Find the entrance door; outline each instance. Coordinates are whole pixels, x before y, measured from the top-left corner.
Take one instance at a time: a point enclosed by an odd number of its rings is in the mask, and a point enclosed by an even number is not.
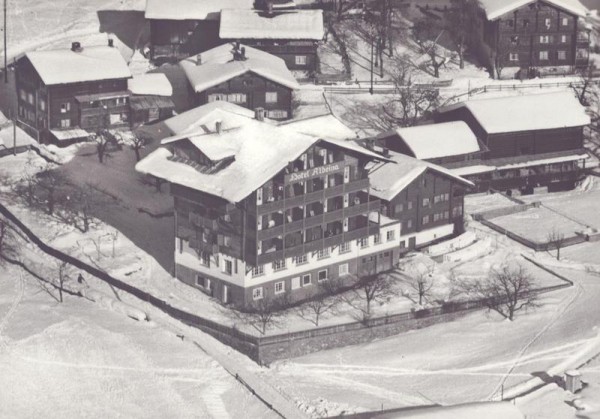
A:
[[[416,247],[416,239],[415,237],[411,237],[408,242],[409,248],[409,249],[414,250]]]

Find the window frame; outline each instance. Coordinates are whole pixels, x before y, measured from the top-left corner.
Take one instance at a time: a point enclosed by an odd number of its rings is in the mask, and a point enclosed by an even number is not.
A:
[[[262,285],[261,287],[256,287],[252,289],[252,297],[254,301],[259,300],[264,298],[264,293]]]

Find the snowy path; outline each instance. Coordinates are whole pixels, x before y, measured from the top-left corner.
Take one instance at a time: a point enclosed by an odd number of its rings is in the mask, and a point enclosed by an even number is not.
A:
[[[0,320],[0,346],[7,348],[7,344],[6,340],[3,336],[4,330],[17,309],[23,298],[25,289],[25,283],[21,269],[16,269],[12,272],[17,271],[18,275],[18,278],[14,278],[15,296],[11,305],[8,310],[3,316]]]

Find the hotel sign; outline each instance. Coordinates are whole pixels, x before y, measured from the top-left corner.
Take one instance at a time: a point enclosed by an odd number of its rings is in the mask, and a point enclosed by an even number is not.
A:
[[[341,162],[340,162],[330,164],[309,169],[304,171],[291,173],[285,176],[285,182],[290,183],[304,181],[323,176],[328,174],[332,174],[340,172],[344,170],[345,165]]]

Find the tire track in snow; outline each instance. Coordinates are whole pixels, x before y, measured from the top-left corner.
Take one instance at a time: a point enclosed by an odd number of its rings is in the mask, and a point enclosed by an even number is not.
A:
[[[7,312],[0,321],[0,345],[6,349],[8,348],[6,340],[2,335],[8,323],[16,311],[23,298],[25,289],[25,282],[22,274],[21,269],[17,269],[19,278],[15,282],[16,294],[14,299],[12,303]]]
[[[521,365],[521,360],[529,348],[541,338],[551,327],[555,325],[572,306],[575,302],[583,293],[584,289],[579,282],[575,284],[575,292],[564,298],[563,306],[541,330],[533,336],[534,337],[521,348],[515,361],[501,379],[494,389],[486,399],[486,400],[491,401],[495,399],[507,380],[512,375],[512,373],[517,367]]]

